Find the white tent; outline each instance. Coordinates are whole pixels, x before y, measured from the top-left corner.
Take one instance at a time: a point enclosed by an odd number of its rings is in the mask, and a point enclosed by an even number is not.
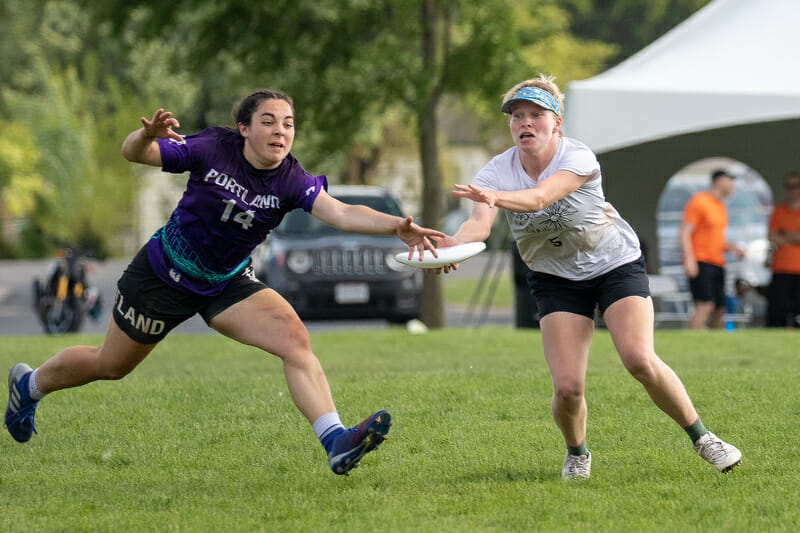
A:
[[[709,157],[727,157],[743,162],[763,176],[779,199],[783,175],[791,169],[800,169],[800,51],[800,0],[714,0],[660,39],[617,66],[593,78],[569,84],[566,91],[565,134],[587,143],[598,155],[602,166],[607,197],[636,228],[649,249],[655,249],[655,213],[659,196],[668,179],[690,163]]]
[[[567,135],[580,139],[599,153],[675,135],[734,125],[800,117],[800,47],[797,42],[800,31],[800,0],[715,0],[649,46],[619,65],[591,79],[574,82],[568,86],[564,129]]]

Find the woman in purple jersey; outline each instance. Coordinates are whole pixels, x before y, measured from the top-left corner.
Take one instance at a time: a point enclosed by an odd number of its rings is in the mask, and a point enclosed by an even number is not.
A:
[[[741,452],[706,430],[678,376],[655,354],[653,308],[639,242],[632,228],[604,198],[600,165],[590,149],[578,141],[561,135],[563,96],[551,78],[541,77],[518,83],[506,93],[500,110],[509,115],[509,126],[514,145],[488,163],[469,186],[456,185],[454,195],[474,201],[470,218],[462,224],[454,236],[438,241],[440,247],[487,239],[498,211],[503,210],[521,256],[529,268],[528,281],[539,311],[543,353],[553,381],[552,413],[567,446],[561,474],[564,480],[589,478],[592,457],[586,445],[587,407],[584,392],[590,346],[594,331],[595,310],[598,306],[623,365],[643,386],[655,404],[687,432],[700,456],[725,473],[741,462]]]
[[[171,113],[159,108],[150,120],[142,118],[143,127],[130,133],[122,145],[122,154],[130,161],[160,167],[169,172],[191,172],[185,193],[168,221],[139,252],[120,278],[112,319],[102,346],[73,346],[63,350],[34,370],[24,363],[15,364],[9,375],[9,401],[4,424],[16,441],[27,442],[35,431],[34,416],[38,401],[49,393],[99,380],[121,379],[133,370],[173,328],[198,312],[213,329],[244,344],[255,346],[282,358],[287,386],[298,409],[307,418],[326,451],[331,469],[338,474],[347,474],[365,454],[378,446],[386,437],[391,421],[389,412],[378,411],[353,428],[345,429],[337,414],[326,377],[310,346],[308,331],[288,302],[253,276],[249,258],[252,251],[281,220],[286,212],[300,207],[321,220],[344,231],[380,235],[396,235],[413,250],[435,250],[428,237],[443,238],[445,234],[413,224],[411,216],[405,219],[377,212],[365,206],[345,204],[328,195],[326,177],[309,175],[290,153],[294,137],[294,110],[291,98],[280,91],[260,90],[243,100],[234,115],[238,130],[212,127],[184,138],[172,129],[180,126]]]

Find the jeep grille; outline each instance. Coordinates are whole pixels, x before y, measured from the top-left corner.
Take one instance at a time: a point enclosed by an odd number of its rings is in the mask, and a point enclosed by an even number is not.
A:
[[[324,249],[311,251],[312,255],[312,272],[316,274],[382,274],[390,272],[385,260],[386,250],[372,248],[358,249],[337,249]]]

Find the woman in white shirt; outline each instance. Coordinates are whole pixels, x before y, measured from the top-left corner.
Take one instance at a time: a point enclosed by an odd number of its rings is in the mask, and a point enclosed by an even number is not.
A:
[[[598,306],[624,366],[644,387],[656,405],[687,432],[698,454],[724,473],[741,463],[741,452],[706,430],[679,378],[654,352],[654,312],[639,242],[634,230],[603,197],[601,169],[594,153],[581,142],[561,135],[563,96],[551,78],[542,76],[517,84],[506,93],[501,110],[510,116],[510,131],[515,145],[489,162],[469,185],[456,185],[453,195],[474,201],[471,215],[453,236],[438,242],[440,247],[486,240],[499,209],[504,211],[521,256],[531,270],[527,280],[537,302],[544,353],[553,381],[552,413],[567,446],[561,479],[584,479],[590,476],[591,455],[586,446],[587,409],[584,393],[588,356],[594,329],[595,310]],[[445,273],[457,265],[442,268]]]

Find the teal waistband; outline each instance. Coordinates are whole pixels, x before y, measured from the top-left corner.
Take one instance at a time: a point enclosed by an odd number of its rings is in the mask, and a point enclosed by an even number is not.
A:
[[[219,273],[203,265],[198,255],[180,232],[174,219],[170,218],[166,225],[158,230],[152,238],[159,238],[163,250],[172,264],[182,272],[196,278],[204,280],[211,284],[216,285],[229,280],[243,271],[250,261],[249,257],[242,261],[238,266],[228,273]]]

